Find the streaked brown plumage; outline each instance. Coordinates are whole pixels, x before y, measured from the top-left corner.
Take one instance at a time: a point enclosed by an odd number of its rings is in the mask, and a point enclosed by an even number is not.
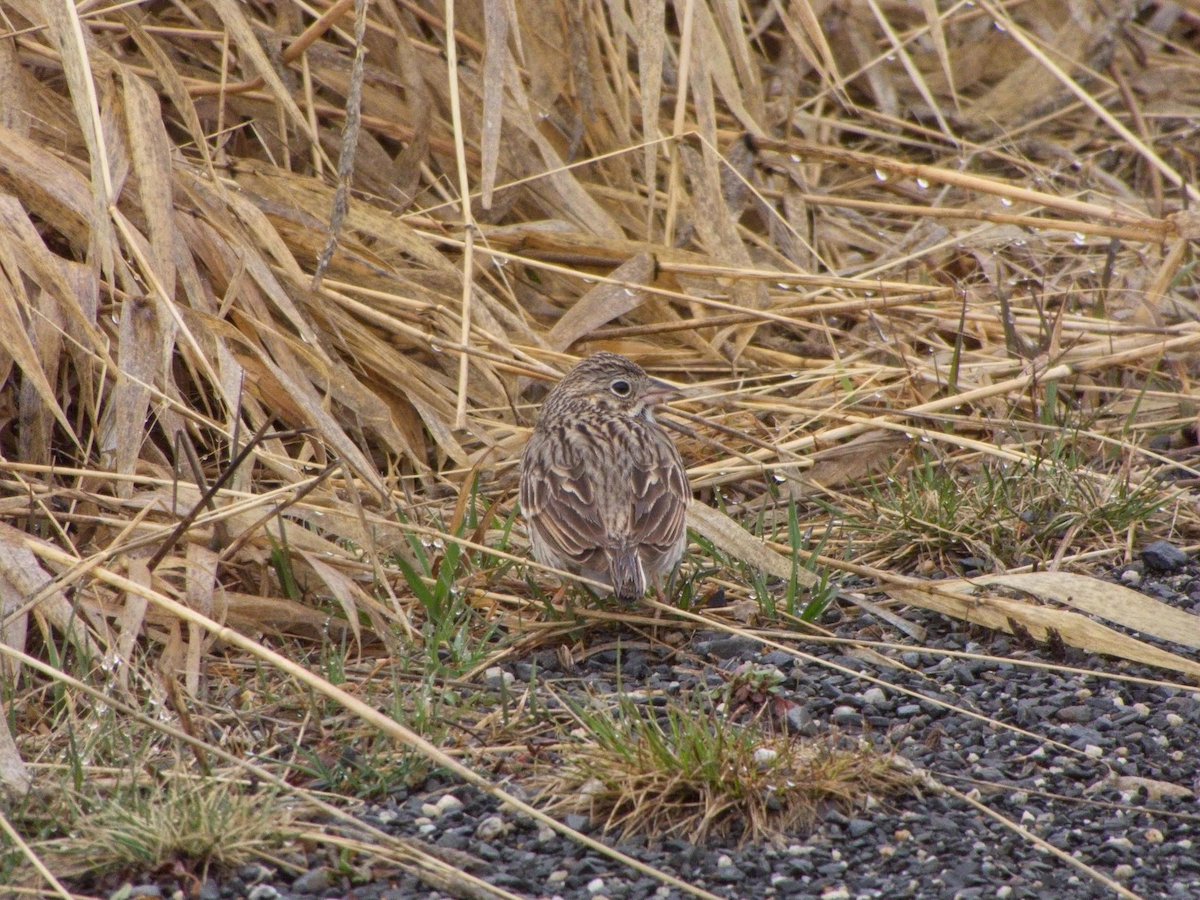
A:
[[[647,588],[676,566],[686,546],[685,509],[691,495],[683,464],[674,443],[653,416],[653,406],[679,394],[673,387],[650,377],[637,365],[619,354],[601,352],[584,359],[565,375],[544,401],[532,435],[521,456],[520,499],[523,514],[528,524],[533,555],[536,561],[610,584],[617,599],[628,602],[642,598]]]

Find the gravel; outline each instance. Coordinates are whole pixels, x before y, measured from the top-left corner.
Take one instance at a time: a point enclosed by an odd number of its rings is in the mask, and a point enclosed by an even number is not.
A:
[[[1111,680],[1108,672],[1159,680],[1164,672],[1067,648],[1055,661],[1097,673],[1093,675],[1019,666],[1004,658],[1050,662],[1051,649],[979,630],[918,609],[905,614],[928,629],[927,647],[975,652],[990,659],[957,659],[919,650],[881,651],[898,665],[875,667],[821,644],[804,644],[805,651],[869,673],[897,686],[886,690],[859,678],[803,663],[753,642],[708,631],[684,639],[691,657],[640,651],[623,655],[619,683],[626,694],[673,694],[713,683],[746,660],[778,669],[782,680],[777,696],[795,704],[784,713],[789,727],[799,734],[862,734],[1032,832],[1050,845],[1146,898],[1200,898],[1200,767],[1200,696],[1175,688]],[[961,900],[1076,900],[1114,896],[1113,891],[951,794],[923,790],[845,814],[829,810],[811,833],[794,836],[779,846],[696,845],[680,839],[618,842],[620,850],[721,897],[906,898]],[[519,895],[566,900],[665,900],[680,893],[580,846],[471,788],[434,779],[366,810],[363,817],[390,832],[468,853],[481,863],[474,874]],[[346,898],[351,887],[314,853],[310,867],[297,875],[248,866],[232,877],[199,885],[200,900]],[[1200,566],[1149,546],[1141,564],[1111,573],[1112,579],[1158,596],[1181,608],[1200,613]],[[537,678],[608,692],[617,684],[617,654],[595,654],[579,665],[569,680],[552,652],[536,654]],[[355,900],[443,897],[407,873],[351,886]],[[893,638],[873,619],[830,611],[825,624],[841,637]],[[929,702],[933,696],[1032,733],[1000,729]],[[584,815],[570,815],[564,822],[591,835],[600,834]],[[162,897],[184,887],[163,880]],[[489,671],[488,680],[507,681],[503,673]]]

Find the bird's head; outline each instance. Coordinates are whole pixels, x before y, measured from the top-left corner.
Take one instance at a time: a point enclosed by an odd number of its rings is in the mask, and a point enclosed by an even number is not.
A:
[[[563,377],[547,399],[547,405],[560,403],[573,405],[582,403],[611,414],[651,418],[654,406],[682,396],[680,391],[667,383],[651,377],[638,365],[624,356],[609,352],[600,352],[583,359]]]

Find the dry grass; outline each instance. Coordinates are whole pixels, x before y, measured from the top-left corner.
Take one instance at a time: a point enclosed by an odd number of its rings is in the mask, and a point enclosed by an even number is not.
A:
[[[905,629],[900,601],[1197,675],[1200,665],[1137,636],[1200,647],[1193,618],[1100,586],[1052,579],[1127,560],[1148,536],[1194,542],[1200,526],[1185,489],[1157,476],[1193,478],[1197,320],[1195,144],[1200,68],[1195,11],[1169,3],[742,3],[460,2],[450,5],[424,0],[290,4],[71,5],[12,0],[0,12],[0,316],[0,634],[8,724],[0,719],[0,774],[10,787],[55,789],[46,773],[125,763],[119,742],[89,756],[74,739],[114,712],[64,686],[60,669],[179,733],[139,751],[149,760],[180,741],[245,750],[278,731],[300,746],[345,724],[407,743],[420,758],[471,778],[458,758],[503,757],[535,726],[516,695],[464,703],[487,666],[545,647],[579,655],[598,613],[553,607],[514,512],[514,464],[544,381],[595,349],[617,350],[689,388],[674,417],[698,499],[686,596],[724,588],[737,618],[705,617],[707,627],[785,623],[761,571],[804,589],[807,563],[875,578],[891,597],[871,609]],[[1014,466],[1050,473],[1009,503],[1055,519],[1045,500],[1071,481],[1081,498],[1135,495],[1157,514],[1063,519],[1016,548],[909,514],[902,539],[871,552],[879,498],[866,483],[903,482],[914,463],[954,479]],[[1017,597],[906,578],[977,551],[1003,565]],[[409,847],[394,856],[432,880],[456,877]],[[460,710],[448,732],[429,730],[426,701]]]
[[[565,746],[559,759],[536,774],[534,780],[552,813],[582,812],[625,839],[633,835],[683,838],[698,844],[712,838],[739,843],[780,841],[813,823],[824,810],[834,806],[851,811],[912,786],[914,780],[866,742],[855,745],[830,734],[808,740],[762,728],[759,722],[735,724],[702,697],[670,702],[661,710],[622,699],[615,708],[581,709],[575,713],[583,725],[583,738]]]

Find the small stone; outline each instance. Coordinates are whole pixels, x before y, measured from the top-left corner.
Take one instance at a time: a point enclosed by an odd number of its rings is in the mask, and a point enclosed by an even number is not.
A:
[[[822,900],[850,900],[850,894],[848,888],[843,885],[837,885],[826,888],[821,895]]]
[[[439,815],[438,806],[434,803],[427,803],[422,804],[420,809],[423,817],[431,820]],[[427,824],[418,820],[414,823],[420,825],[422,824]]]
[[[501,836],[507,832],[509,828],[504,819],[496,815],[491,815],[482,820],[475,830],[475,837],[480,840],[485,841],[491,841]]]
[[[728,659],[733,657],[758,653],[762,647],[761,642],[748,636],[735,635],[730,637],[710,641],[705,649],[709,655],[719,659]]]
[[[569,874],[566,870],[560,869],[555,869],[547,878],[547,885],[555,885],[566,881]]]
[[[1141,550],[1141,558],[1147,568],[1161,573],[1173,571],[1186,565],[1190,559],[1187,554],[1172,544],[1164,540],[1156,540]]]
[[[594,895],[600,892],[604,887],[604,880],[601,878],[595,878],[588,882],[586,887],[589,893]]]
[[[810,713],[803,706],[793,706],[786,711],[785,717],[789,730],[798,734],[809,735],[817,730]]]
[[[511,685],[515,680],[515,676],[510,673],[505,671],[499,666],[493,666],[486,669],[484,675],[484,682],[487,687],[493,689],[498,689]]]
[[[298,893],[315,894],[321,894],[331,886],[329,871],[326,867],[319,867],[310,870],[299,876],[292,882],[292,890]]]
[[[848,824],[848,831],[852,837],[862,837],[871,831],[875,826],[873,822],[864,819],[852,818]]]
[[[1006,900],[1013,895],[1013,888],[1008,885],[998,887],[995,893],[996,900]]]
[[[1164,840],[1164,835],[1162,831],[1156,828],[1148,828],[1144,833],[1144,838],[1147,843],[1154,844],[1161,844]]]
[[[278,890],[274,887],[268,884],[258,884],[247,894],[248,900],[276,900],[279,896]]]
[[[766,769],[773,765],[778,756],[778,752],[774,749],[770,748],[760,748],[755,750],[752,757],[753,761],[757,768],[762,769]]]
[[[1142,574],[1133,569],[1127,569],[1121,573],[1120,579],[1123,584],[1131,586],[1136,586],[1140,584],[1142,580]]]
[[[538,829],[536,839],[539,844],[545,844],[555,840],[558,836],[557,832],[548,825],[541,824]]]
[[[581,831],[589,825],[590,821],[589,817],[582,814],[572,813],[565,816],[565,823],[568,828],[577,831]]]
[[[835,707],[831,715],[831,721],[836,724],[844,726],[858,724],[861,719],[860,713],[852,706],[843,705]]]
[[[1119,881],[1126,881],[1131,878],[1134,873],[1134,867],[1129,864],[1120,864],[1113,869],[1113,877]]]
[[[1089,706],[1083,705],[1076,705],[1059,708],[1055,714],[1056,718],[1060,721],[1072,724],[1086,724],[1096,718],[1097,712]]]
[[[146,898],[146,900],[151,900],[151,898],[160,898],[162,894],[161,890],[157,885],[147,884],[133,886],[125,885],[111,896],[109,900],[117,900],[118,895],[129,900],[138,900],[138,898]]]
[[[452,794],[445,794],[437,802],[435,808],[438,816],[450,815],[461,811],[464,805],[462,801]]]
[[[1168,726],[1177,727],[1184,723],[1184,718],[1175,713],[1171,712],[1166,714],[1165,719]]]
[[[221,893],[220,885],[213,879],[207,879],[201,885],[198,894],[198,900],[219,900]]]
[[[734,865],[719,865],[715,872],[715,878],[719,881],[727,884],[740,882],[745,878],[745,874],[741,869]]]
[[[1103,756],[1103,749],[1094,744],[1086,744],[1084,748],[1084,753],[1087,758],[1098,759]]]
[[[903,704],[896,709],[897,716],[904,718],[908,718],[918,715],[920,712],[920,704]]]
[[[727,854],[719,854],[717,861],[717,866],[720,867],[733,865],[733,859]]]
[[[869,705],[878,707],[883,706],[886,702],[886,695],[884,691],[877,686],[873,686],[863,692],[862,696],[863,702]]]

